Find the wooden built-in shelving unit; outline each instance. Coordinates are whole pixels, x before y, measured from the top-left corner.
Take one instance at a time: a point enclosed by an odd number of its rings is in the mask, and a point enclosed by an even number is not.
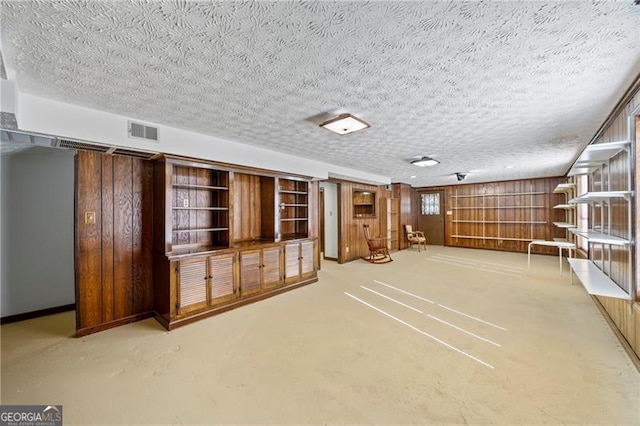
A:
[[[283,239],[300,238],[307,238],[309,231],[309,186],[308,182],[296,180],[280,178],[278,181],[280,236]]]
[[[318,185],[303,177],[286,177],[273,173],[223,164],[166,156],[154,161],[155,210],[154,291],[156,319],[168,329],[294,288],[317,281],[318,251],[311,207],[315,205]]]

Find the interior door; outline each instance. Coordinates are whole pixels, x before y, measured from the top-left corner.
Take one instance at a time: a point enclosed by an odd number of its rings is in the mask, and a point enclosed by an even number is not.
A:
[[[420,204],[419,219],[418,223],[420,231],[424,232],[427,240],[427,244],[434,245],[444,245],[445,212],[444,199],[444,191],[438,191],[420,192]]]

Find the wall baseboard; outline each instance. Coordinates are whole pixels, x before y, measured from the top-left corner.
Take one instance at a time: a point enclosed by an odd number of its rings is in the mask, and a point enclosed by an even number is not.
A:
[[[0,318],[0,323],[2,325],[26,320],[40,317],[64,312],[75,310],[77,304],[73,303],[75,304],[70,304],[28,312],[12,315]]]

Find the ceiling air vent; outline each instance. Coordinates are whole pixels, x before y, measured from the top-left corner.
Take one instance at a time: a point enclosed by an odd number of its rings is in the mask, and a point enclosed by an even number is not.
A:
[[[62,148],[66,148],[73,149],[90,151],[99,152],[106,152],[111,148],[107,146],[93,144],[82,142],[60,139],[56,146]]]
[[[129,130],[129,137],[142,139],[154,141],[158,142],[158,128],[137,123],[130,121],[128,122]]]

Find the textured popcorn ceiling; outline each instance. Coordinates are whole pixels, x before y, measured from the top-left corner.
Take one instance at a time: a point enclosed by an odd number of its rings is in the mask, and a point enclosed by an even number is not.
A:
[[[5,65],[15,71],[21,91],[76,104],[383,175],[418,186],[456,183],[454,172],[471,172],[466,182],[562,175],[592,136],[640,69],[640,7],[629,1],[610,2],[282,2],[241,2],[2,1],[2,49]],[[316,126],[320,116],[349,111],[370,123],[372,128],[341,137]],[[424,169],[409,165],[409,159],[427,154],[441,161],[440,165]]]

